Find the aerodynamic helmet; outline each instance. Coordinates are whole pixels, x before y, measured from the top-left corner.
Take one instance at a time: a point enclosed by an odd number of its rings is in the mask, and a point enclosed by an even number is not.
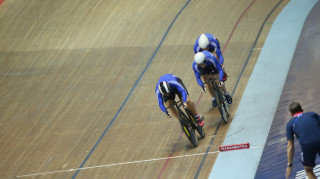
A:
[[[165,81],[163,81],[159,83],[158,88],[160,92],[162,95],[166,95],[170,94],[170,88],[169,84]]]
[[[209,43],[209,41],[206,35],[205,34],[201,34],[203,35],[200,35],[199,42],[199,47],[204,50],[205,49],[208,47]]]
[[[202,64],[205,60],[205,55],[201,52],[199,52],[195,54],[194,59],[194,60],[196,64]]]

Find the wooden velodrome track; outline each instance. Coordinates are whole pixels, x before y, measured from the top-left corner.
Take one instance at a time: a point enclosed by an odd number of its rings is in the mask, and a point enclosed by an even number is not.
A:
[[[222,143],[269,30],[273,21],[289,0],[237,0],[175,1],[165,0],[159,1],[143,0],[135,1],[99,0],[85,1],[73,0],[55,1],[45,0],[41,1],[33,0],[28,1],[4,0],[0,7],[0,78],[0,178],[201,178],[207,178],[218,154],[217,150]],[[228,74],[227,88],[233,96],[230,123],[222,124],[217,109],[211,109],[209,94],[203,94],[201,89],[197,84],[191,66],[194,54],[192,48],[194,42],[199,35],[207,32],[216,35],[221,44]],[[190,94],[191,99],[196,103],[198,111],[206,116],[205,125],[207,138],[200,140],[200,146],[194,149],[181,132],[177,120],[166,118],[159,108],[154,93],[154,89],[159,77],[166,73],[172,73],[182,78]]]

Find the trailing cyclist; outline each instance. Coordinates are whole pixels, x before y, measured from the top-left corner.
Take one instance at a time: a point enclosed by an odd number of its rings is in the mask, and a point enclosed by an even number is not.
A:
[[[192,66],[198,83],[203,89],[205,93],[207,88],[209,89],[209,93],[212,98],[212,106],[214,107],[218,106],[214,96],[213,86],[209,83],[204,84],[203,81],[207,82],[210,78],[213,79],[219,79],[215,81],[220,84],[220,86],[223,91],[228,103],[231,104],[232,102],[232,98],[228,92],[227,91],[224,82],[225,81],[227,80],[227,76],[224,76],[224,70],[223,70],[221,65],[217,60],[213,54],[208,51],[203,51],[195,54],[194,59]]]
[[[216,37],[209,33],[204,33],[206,34],[201,34],[197,39],[194,45],[194,52],[196,53],[201,52],[206,50],[210,52],[216,57],[217,61],[221,64],[222,68],[224,71],[224,76],[227,76],[226,71],[224,64],[224,58],[221,51],[220,44],[219,40]]]
[[[201,52],[206,50],[210,52],[217,58],[218,62],[220,62],[223,66],[224,60],[220,47],[220,43],[219,43],[218,39],[211,34],[209,33],[204,33],[206,34],[201,34],[197,39],[194,45],[194,52],[196,53]]]
[[[162,76],[161,76],[156,86],[155,92],[158,100],[159,105],[162,111],[166,113],[168,118],[170,118],[172,113],[179,121],[177,113],[177,109],[172,105],[176,95],[176,93],[183,103],[184,107],[188,109],[195,115],[197,122],[200,126],[204,126],[204,120],[203,122],[204,117],[199,114],[196,110],[194,103],[191,101],[187,90],[181,79],[176,76],[172,74],[166,74]],[[169,113],[166,109],[166,107],[169,107]]]

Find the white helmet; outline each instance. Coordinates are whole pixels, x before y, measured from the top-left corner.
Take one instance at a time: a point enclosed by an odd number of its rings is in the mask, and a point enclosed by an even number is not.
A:
[[[206,35],[205,34],[201,34],[203,35],[200,35],[199,42],[199,47],[202,49],[208,48],[206,47],[209,45],[209,41]]]
[[[196,64],[200,64],[204,62],[205,58],[205,55],[201,52],[199,52],[195,54],[194,59],[194,60]]]

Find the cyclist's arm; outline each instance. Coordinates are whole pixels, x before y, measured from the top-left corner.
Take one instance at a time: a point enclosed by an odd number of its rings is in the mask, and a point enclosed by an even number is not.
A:
[[[200,74],[195,68],[194,66],[193,68],[197,82],[201,88],[202,87],[204,86],[204,85],[201,79],[201,75]]]
[[[159,106],[161,110],[165,113],[167,113],[166,109],[163,103],[163,99],[161,94],[158,89],[156,92],[156,94],[158,101]]]
[[[221,50],[222,49],[218,48],[216,49],[216,53],[219,59],[219,61],[223,66],[224,60],[224,59],[222,55]]]
[[[198,51],[199,52],[200,47],[199,46],[197,42],[198,41],[196,41],[193,48],[195,55]]]
[[[180,85],[178,85],[176,86],[178,91],[181,92],[183,100],[183,103],[186,103],[187,101],[187,91]]]
[[[223,81],[224,72],[222,68],[220,63],[215,59],[215,61],[216,67],[219,73],[219,80],[222,81]]]
[[[223,66],[224,60],[224,59],[222,55],[220,47],[220,43],[216,37],[215,37],[211,34],[208,33],[206,34],[208,38],[212,45],[213,46],[215,47],[215,51],[219,60],[219,61]]]

